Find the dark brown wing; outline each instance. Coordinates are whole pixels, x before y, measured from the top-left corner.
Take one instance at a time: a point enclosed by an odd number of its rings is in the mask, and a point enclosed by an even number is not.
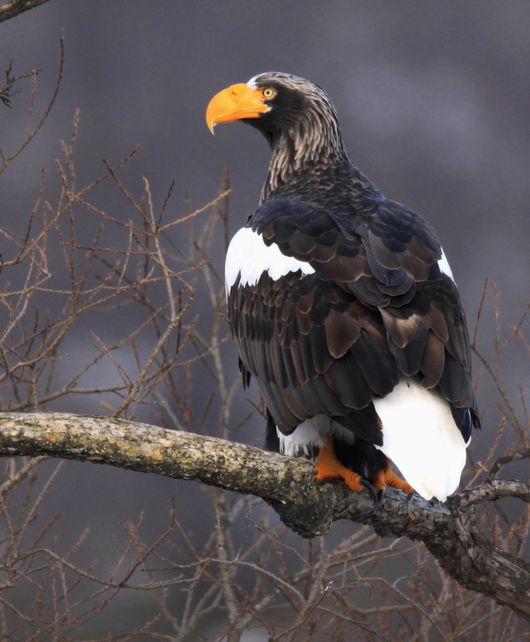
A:
[[[441,246],[431,225],[424,219],[400,204],[381,198],[373,201],[363,214],[337,212],[290,198],[277,198],[264,203],[251,218],[252,229],[262,234],[266,243],[276,243],[284,254],[310,263],[321,278],[338,283],[344,290],[353,294],[366,304],[377,307],[398,306],[406,304],[414,298],[418,285],[440,274],[436,264],[441,257]]]
[[[399,373],[392,355],[388,349],[385,329],[378,311],[368,308],[330,281],[324,281],[316,275],[303,276],[301,272],[291,272],[275,281],[265,272],[256,285],[239,287],[239,279],[230,290],[228,300],[229,320],[237,342],[244,371],[256,376],[268,408],[280,430],[289,435],[303,420],[319,415],[334,417],[339,423],[367,441],[381,444],[381,434],[372,399],[389,393],[398,381]]]
[[[266,244],[275,243],[285,255],[310,263],[315,275],[291,274],[275,282],[265,274],[255,288],[232,288],[229,304],[232,325],[245,365],[259,380],[272,413],[282,427],[293,426],[295,417],[299,420],[317,414],[344,416],[351,410],[371,407],[369,399],[389,393],[401,375],[419,376],[427,388],[438,388],[451,405],[466,439],[471,425],[468,409],[475,410],[475,401],[471,385],[469,342],[465,318],[456,286],[450,277],[440,271],[441,248],[433,228],[422,218],[401,205],[380,197],[361,215],[336,212],[290,198],[277,198],[262,204],[250,221],[253,230],[262,234]]]

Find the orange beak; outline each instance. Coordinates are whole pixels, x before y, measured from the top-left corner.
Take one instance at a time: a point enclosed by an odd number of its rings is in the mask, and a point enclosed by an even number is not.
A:
[[[214,133],[214,128],[217,123],[230,122],[240,119],[247,118],[257,118],[263,113],[270,111],[271,107],[264,102],[264,98],[260,89],[254,89],[243,83],[232,85],[216,94],[209,102],[206,112],[206,123],[212,134]]]

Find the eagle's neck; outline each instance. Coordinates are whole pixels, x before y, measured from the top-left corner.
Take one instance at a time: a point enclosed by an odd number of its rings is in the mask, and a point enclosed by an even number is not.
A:
[[[284,192],[301,180],[316,179],[326,174],[335,172],[337,168],[351,165],[343,144],[335,115],[308,111],[293,123],[284,127],[279,131],[266,135],[271,146],[271,156],[267,178],[263,187],[262,196],[262,201],[268,199],[276,193]]]
[[[318,141],[309,142],[302,140],[298,148],[293,138],[281,138],[271,145],[272,151],[268,174],[261,193],[261,203],[275,197],[292,195],[299,199],[306,199],[326,205],[332,204],[336,207],[352,211],[370,209],[372,203],[378,198],[379,192],[375,185],[355,167],[347,155],[339,135],[337,139],[321,146]]]

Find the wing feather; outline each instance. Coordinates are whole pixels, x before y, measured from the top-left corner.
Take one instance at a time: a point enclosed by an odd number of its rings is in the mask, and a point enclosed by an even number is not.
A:
[[[283,254],[311,264],[315,274],[289,273],[275,280],[264,273],[256,285],[241,287],[237,280],[228,294],[229,317],[245,369],[257,377],[268,407],[279,428],[287,434],[302,420],[320,414],[332,416],[358,435],[370,433],[376,439],[380,429],[371,400],[389,393],[402,376],[418,376],[426,388],[439,390],[454,407],[476,409],[470,374],[470,350],[465,318],[456,285],[438,266],[442,251],[433,228],[429,223],[400,204],[382,198],[363,213],[353,216],[287,196],[266,201],[250,219],[249,226],[269,244],[275,243]]]

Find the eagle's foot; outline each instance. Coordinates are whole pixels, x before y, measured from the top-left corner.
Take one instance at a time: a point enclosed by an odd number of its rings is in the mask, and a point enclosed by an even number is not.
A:
[[[367,479],[361,477],[361,483],[364,487],[369,493],[375,507],[379,506],[382,502],[384,493],[384,489],[378,489]]]
[[[388,466],[387,469],[380,471],[377,475],[373,483],[376,488],[382,491],[388,486],[396,488],[403,491],[406,495],[415,491],[406,481],[402,479]]]
[[[316,462],[316,481],[321,482],[332,479],[342,479],[348,488],[356,492],[362,492],[364,486],[362,482],[362,478],[356,473],[345,467],[337,458],[333,446],[332,438],[330,437],[325,446],[321,447]]]

